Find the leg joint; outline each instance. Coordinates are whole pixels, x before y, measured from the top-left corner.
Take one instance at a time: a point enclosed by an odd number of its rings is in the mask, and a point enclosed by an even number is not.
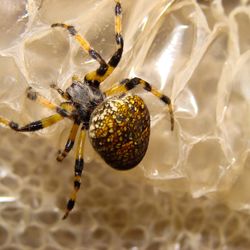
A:
[[[122,12],[121,5],[119,2],[117,2],[115,8],[115,14],[116,16],[121,15]]]
[[[72,140],[68,140],[65,146],[65,150],[67,153],[72,149],[74,145],[74,141]]]
[[[62,116],[63,117],[68,117],[69,115],[68,111],[59,107],[57,107],[56,110],[56,112]]]
[[[76,28],[75,30],[74,26],[70,26],[72,25],[68,26],[67,25],[67,29],[72,36],[75,36],[77,33]]]
[[[31,100],[35,101],[37,98],[37,92],[33,91],[31,87],[30,86],[27,90],[27,98],[29,98]]]
[[[70,199],[67,204],[67,208],[68,210],[72,210],[74,206],[75,202],[73,199]]]
[[[18,131],[18,126],[19,128],[18,124],[12,121],[9,123],[10,128],[14,130]]]
[[[168,105],[172,104],[171,103],[171,102],[170,98],[164,95],[163,94],[160,98],[162,101]]]
[[[121,46],[122,49],[124,45],[124,43],[123,38],[121,34],[117,33],[116,36],[116,43]]]
[[[152,87],[148,82],[144,82],[143,84],[143,88],[147,91],[151,92],[152,91]]]
[[[111,58],[108,63],[110,66],[115,68],[119,63],[122,55],[123,49],[121,48],[119,48],[114,54]]]
[[[81,185],[81,182],[79,180],[75,180],[74,183],[74,188],[77,190],[79,190]]]
[[[130,90],[136,87],[140,82],[138,78],[134,78],[130,80],[125,83],[125,86],[127,90]]]

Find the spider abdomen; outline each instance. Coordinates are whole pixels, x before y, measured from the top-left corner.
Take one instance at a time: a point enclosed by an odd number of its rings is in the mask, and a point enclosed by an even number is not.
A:
[[[148,146],[150,131],[150,114],[144,102],[139,96],[133,95],[126,95],[122,97],[117,96],[107,99],[100,104],[93,112],[90,119],[89,136],[91,143],[94,148],[107,164],[116,169],[121,170],[125,170],[133,168],[141,161],[145,154]]]

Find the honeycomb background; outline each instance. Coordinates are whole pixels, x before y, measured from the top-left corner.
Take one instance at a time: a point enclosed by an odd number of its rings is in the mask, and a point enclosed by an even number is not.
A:
[[[86,163],[76,207],[66,221],[61,220],[66,202],[73,186],[73,152],[62,164],[55,161],[57,149],[62,148],[66,140],[70,123],[66,121],[43,131],[29,135],[18,134],[6,128],[1,128],[0,157],[0,250],[32,249],[51,250],[71,249],[78,250],[88,249],[93,250],[167,250],[250,249],[249,183],[250,149],[249,109],[250,99],[249,90],[250,38],[249,34],[250,4],[247,0],[222,1],[190,0],[169,1],[157,0],[123,0],[122,4],[124,12],[123,29],[125,40],[125,51],[123,60],[116,71],[105,84],[105,88],[125,77],[136,75],[148,80],[173,99],[175,107],[176,127],[174,133],[170,133],[168,115],[163,106],[149,94],[138,91],[148,105],[152,115],[152,132],[148,153],[139,167],[125,173],[116,171],[106,166],[86,142]],[[58,102],[60,97],[48,87],[53,82],[63,89],[69,85],[72,74],[83,75],[97,66],[64,31],[50,29],[50,23],[61,21],[76,25],[78,29],[105,58],[109,57],[115,49],[113,38],[113,0],[57,0],[49,1],[1,0],[0,11],[0,29],[2,34],[0,42],[0,76],[1,80],[0,103],[0,113],[10,119],[24,123],[46,116],[51,112],[25,99],[25,88],[32,86],[48,98]]]

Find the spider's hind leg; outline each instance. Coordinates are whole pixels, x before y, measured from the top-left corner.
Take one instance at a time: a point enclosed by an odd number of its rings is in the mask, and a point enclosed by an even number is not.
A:
[[[75,204],[76,199],[78,190],[80,189],[81,181],[81,177],[84,165],[84,158],[83,160],[84,154],[84,145],[86,132],[85,131],[83,127],[81,130],[81,132],[79,138],[79,139],[76,152],[75,167],[74,187],[74,188],[73,192],[72,192],[67,204],[66,211],[62,219],[66,219],[68,215],[73,208]]]

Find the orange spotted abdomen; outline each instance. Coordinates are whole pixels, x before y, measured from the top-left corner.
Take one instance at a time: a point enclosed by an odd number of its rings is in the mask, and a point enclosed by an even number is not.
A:
[[[126,95],[122,97],[117,96],[107,99],[100,104],[93,112],[90,119],[89,134],[90,141],[94,148],[107,164],[116,169],[125,170],[135,167],[143,158],[146,152],[148,145],[150,133],[150,117],[148,109],[143,101],[139,96],[133,95]]]

